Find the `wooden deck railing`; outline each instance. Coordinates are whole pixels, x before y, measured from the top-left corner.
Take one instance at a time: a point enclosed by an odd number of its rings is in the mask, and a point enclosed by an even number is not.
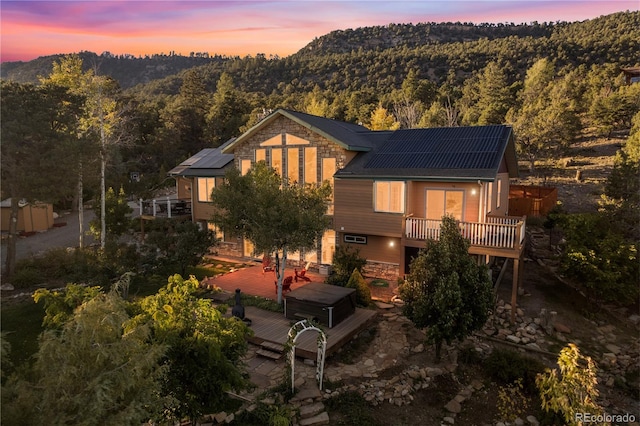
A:
[[[178,199],[170,199],[168,198],[164,200],[155,199],[151,200],[144,200],[140,199],[140,215],[143,216],[163,217],[170,218],[179,216],[190,215],[191,213],[191,201]]]
[[[525,234],[525,222],[524,218],[518,217],[487,217],[488,223],[470,222],[457,222],[461,233],[466,238],[470,240],[471,245],[514,250],[519,249],[524,240]],[[406,219],[405,235],[407,238],[421,240],[432,239],[439,240],[440,232],[441,220],[436,220],[410,217]]]

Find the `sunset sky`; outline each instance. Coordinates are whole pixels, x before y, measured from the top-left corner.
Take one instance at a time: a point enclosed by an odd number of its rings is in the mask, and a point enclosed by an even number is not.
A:
[[[355,1],[350,0],[308,1],[304,0],[278,1],[255,0],[203,1],[165,1],[161,0],[139,1],[10,1],[2,0],[0,4],[1,22],[0,61],[27,61],[45,55],[86,51],[140,55],[173,52],[187,56],[191,52],[242,56],[260,54],[286,56],[296,52],[315,38],[336,30],[397,23],[441,22],[508,23],[579,21],[626,10],[636,11],[640,9],[640,0],[570,0],[566,1],[488,0],[407,1],[379,0]]]

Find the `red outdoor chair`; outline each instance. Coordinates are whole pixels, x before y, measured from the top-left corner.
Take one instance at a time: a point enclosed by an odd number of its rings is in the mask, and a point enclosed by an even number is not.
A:
[[[291,291],[291,285],[293,281],[294,276],[289,276],[284,278],[282,286],[282,293],[289,292]],[[275,287],[275,291],[277,294],[278,288],[277,281],[274,281]]]
[[[310,278],[305,276],[306,272],[306,268],[303,268],[299,273],[298,271],[295,267],[294,269],[295,277],[295,282],[299,282],[297,281],[299,280],[307,282],[311,282],[311,280]]]

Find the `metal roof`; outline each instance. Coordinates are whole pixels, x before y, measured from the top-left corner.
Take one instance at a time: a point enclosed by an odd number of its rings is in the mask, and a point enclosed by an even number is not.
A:
[[[485,126],[417,129],[404,129],[393,132],[384,142],[371,152],[361,154],[335,175],[339,177],[405,177],[414,179],[427,178],[476,179],[492,179],[496,175],[509,144],[513,145],[511,128],[503,125]],[[512,169],[515,161],[515,150],[510,149],[508,154],[514,158],[507,161]]]

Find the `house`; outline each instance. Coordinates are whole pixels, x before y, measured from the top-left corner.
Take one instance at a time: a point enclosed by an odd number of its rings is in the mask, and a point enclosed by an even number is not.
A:
[[[290,253],[287,258],[294,263],[331,264],[336,245],[350,245],[359,249],[360,255],[367,259],[366,271],[369,275],[394,279],[407,273],[410,261],[425,244],[426,238],[437,238],[442,216],[449,213],[459,221],[461,231],[471,242],[470,252],[484,262],[496,256],[514,260],[514,292],[519,284],[525,233],[524,218],[508,216],[509,183],[518,173],[513,133],[510,127],[502,125],[467,127],[373,131],[361,126],[279,108],[235,140],[215,150],[206,150],[171,171],[178,184],[178,195],[191,195],[193,221],[205,223],[212,215],[205,201],[208,193],[231,163],[245,174],[256,161],[264,161],[290,180],[302,183],[314,183],[329,180],[334,189],[333,201],[326,212],[332,219],[333,227],[325,232],[315,251]],[[223,236],[226,253],[247,257],[258,256],[249,242]]]

